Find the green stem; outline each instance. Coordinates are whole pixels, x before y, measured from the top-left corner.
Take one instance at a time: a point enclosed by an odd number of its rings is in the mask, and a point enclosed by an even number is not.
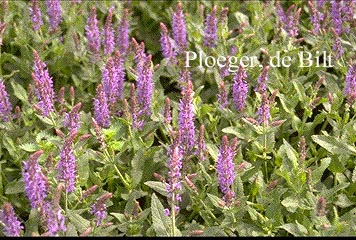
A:
[[[131,186],[130,185],[125,179],[118,168],[117,167],[115,163],[113,158],[110,155],[107,149],[105,147],[104,152],[104,153],[107,158],[113,166],[115,170],[119,176],[121,180],[127,189],[131,189]]]
[[[172,193],[171,211],[172,228],[172,235],[173,237],[176,236],[175,230],[176,226],[174,225],[176,225],[175,218],[176,217],[175,212],[175,195],[176,194]]]

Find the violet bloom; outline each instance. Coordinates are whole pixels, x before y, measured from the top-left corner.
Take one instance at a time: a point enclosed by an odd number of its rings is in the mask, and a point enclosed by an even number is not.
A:
[[[137,103],[136,90],[135,86],[132,82],[130,90],[130,98],[131,110],[132,122],[132,126],[133,128],[142,129],[144,123],[143,120],[139,119],[140,118],[142,114],[139,108],[138,101]]]
[[[116,43],[118,47],[118,49],[123,56],[126,56],[128,52],[129,44],[129,22],[128,18],[129,12],[128,14],[128,9],[124,9],[122,18],[119,24],[118,23],[117,34],[117,39]]]
[[[225,109],[228,105],[228,95],[226,90],[224,81],[221,81],[219,85],[219,92],[217,96],[218,96],[218,101],[221,106],[222,109]]]
[[[32,23],[32,27],[34,31],[38,31],[43,24],[41,10],[38,5],[38,4],[37,0],[31,0],[32,6],[29,8],[30,12],[31,19]]]
[[[67,128],[69,132],[76,131],[79,129],[80,125],[80,117],[79,112],[81,107],[81,103],[78,103],[73,107],[69,113],[65,113],[64,118],[63,125]]]
[[[201,125],[199,130],[199,134],[197,144],[198,148],[197,149],[197,155],[201,161],[205,161],[206,160],[206,156],[207,152],[205,140],[204,135],[205,126],[203,125]]]
[[[240,65],[238,70],[234,75],[234,82],[232,88],[232,92],[234,105],[237,111],[241,112],[245,109],[247,96],[248,90],[248,86],[246,80],[247,76],[246,72],[242,66]]]
[[[103,90],[106,95],[110,108],[117,102],[117,90],[118,86],[117,77],[117,73],[115,70],[114,58],[110,57],[102,70],[102,84]]]
[[[110,111],[117,103],[117,101],[123,97],[123,93],[125,73],[124,71],[123,60],[119,51],[117,51],[114,58],[110,57],[107,62],[102,71],[102,82],[103,90],[105,93],[108,100],[109,107]]]
[[[195,142],[195,133],[194,116],[193,95],[193,87],[192,82],[188,79],[187,85],[182,92],[182,98],[179,103],[179,113],[178,117],[179,131],[181,135],[181,144],[184,151],[184,155],[189,155],[190,151],[194,148]]]
[[[269,124],[270,114],[269,101],[267,97],[267,92],[264,92],[262,95],[262,101],[260,106],[258,109],[258,120],[257,118],[258,123],[264,126],[268,126]]]
[[[235,177],[236,172],[235,170],[235,166],[233,161],[236,154],[236,151],[235,151],[237,143],[237,138],[234,139],[232,144],[230,146],[228,139],[228,138],[225,134],[222,138],[222,141],[219,149],[217,162],[216,167],[217,172],[218,176],[219,186],[221,191],[224,195],[224,199],[229,194],[231,194],[234,198],[235,194],[231,189],[231,185],[233,184]]]
[[[217,32],[217,19],[216,15],[217,11],[217,7],[216,4],[213,8],[213,9],[210,14],[206,17],[205,21],[204,40],[204,46],[209,47],[207,48],[212,48],[216,47],[218,37]]]
[[[169,35],[167,27],[162,23],[160,23],[161,31],[160,43],[161,45],[162,53],[164,57],[170,60],[174,59],[175,55],[173,44]]]
[[[347,73],[345,82],[344,93],[347,99],[349,104],[352,104],[356,98],[356,73],[355,64],[350,66],[349,65],[349,69]]]
[[[177,5],[175,13],[173,14],[172,23],[173,33],[173,37],[178,48],[178,51],[181,55],[187,47],[188,43],[187,42],[187,34],[184,20],[184,16],[182,8],[182,4],[180,1]]]
[[[4,225],[4,229],[8,237],[19,237],[23,228],[20,221],[19,221],[11,204],[11,203],[6,202],[3,206],[2,210],[0,212],[0,219],[1,221]]]
[[[76,170],[76,159],[74,155],[73,149],[72,147],[74,139],[78,131],[74,131],[70,133],[70,134],[65,140],[62,147],[60,154],[60,159],[57,166],[58,173],[57,178],[59,181],[63,181],[66,187],[66,191],[67,193],[71,192],[75,190]]]
[[[320,29],[320,25],[321,19],[319,11],[317,10],[312,1],[308,1],[308,4],[311,12],[310,16],[312,24],[313,24],[313,34],[316,35],[318,34]]]
[[[141,70],[138,74],[139,74],[137,80],[137,91],[138,103],[143,114],[147,116],[149,116],[151,112],[151,104],[153,92],[153,74],[151,68],[151,55],[149,55],[145,60],[143,64],[143,66]]]
[[[331,14],[333,22],[333,27],[338,35],[340,35],[343,31],[342,24],[341,9],[340,2],[335,0],[331,2]]]
[[[106,55],[110,55],[114,50],[115,43],[114,42],[114,30],[112,26],[112,9],[111,7],[108,11],[108,15],[106,19],[105,25],[102,33],[103,35],[103,40],[104,54]]]
[[[338,59],[343,55],[344,51],[344,50],[341,43],[340,38],[333,29],[334,38],[333,51],[334,52],[336,53],[335,58]]]
[[[8,93],[6,91],[4,82],[1,79],[0,81],[0,119],[5,122],[9,121],[11,119],[12,113],[11,115],[12,106],[10,102],[8,97]]]
[[[97,122],[100,126],[105,128],[109,127],[110,123],[110,114],[109,110],[108,101],[105,93],[104,92],[101,84],[99,84],[97,88],[95,100],[94,98],[94,117]]]
[[[88,50],[92,53],[96,55],[99,54],[100,48],[100,35],[99,31],[98,22],[96,14],[96,8],[94,5],[91,10],[90,14],[87,20],[87,24],[85,28],[86,32],[86,36],[88,41]]]
[[[43,150],[39,150],[30,156],[29,160],[23,162],[23,168],[22,175],[24,180],[25,186],[25,192],[30,202],[32,208],[36,208],[42,206],[47,195],[48,182],[47,179],[43,173],[41,168],[37,161],[40,156],[43,152]]]
[[[60,0],[46,0],[47,13],[49,18],[50,30],[51,31],[53,31],[57,29],[62,19],[62,12],[60,2]]]
[[[47,224],[47,228],[50,235],[51,236],[57,236],[59,232],[64,232],[67,230],[65,224],[65,218],[60,208],[53,206],[53,204],[49,202],[45,202],[44,208],[44,212]]]
[[[285,12],[280,4],[280,2],[278,1],[276,1],[277,13],[278,16],[283,28],[287,32],[289,36],[294,37],[296,37],[297,36],[299,31],[298,27],[300,14],[301,12],[301,8],[300,8],[293,14],[292,12],[295,7],[295,5],[290,6],[288,10]]]
[[[132,40],[134,47],[134,53],[135,51],[134,59],[136,66],[136,72],[139,73],[142,71],[142,68],[146,59],[145,47],[144,42],[141,42],[141,44],[138,44],[134,38]]]
[[[48,71],[46,68],[46,63],[42,62],[37,52],[38,51],[34,51],[34,73],[33,71],[32,76],[35,86],[35,90],[37,97],[39,101],[38,105],[41,110],[43,116],[47,117],[50,113],[54,111],[54,94],[52,78],[49,76]]]
[[[168,173],[168,183],[166,184],[166,188],[168,192],[168,195],[169,201],[173,203],[175,207],[174,206],[174,211],[178,214],[179,208],[178,203],[181,202],[181,198],[180,193],[182,189],[181,180],[182,158],[182,154],[181,150],[179,146],[175,144],[174,143],[171,150],[169,153],[169,159],[167,163]],[[169,212],[170,211],[167,211],[167,216]]]
[[[112,197],[112,193],[107,193],[103,195],[91,206],[91,208],[90,213],[96,216],[96,225],[97,227],[101,225],[102,220],[104,220],[105,219],[107,215],[107,211],[106,202]]]
[[[265,92],[266,92],[267,88],[268,74],[269,66],[265,66],[263,70],[261,75],[260,76],[257,80],[257,86],[255,87],[255,91],[261,94]]]
[[[124,86],[125,76],[124,60],[122,56],[120,51],[116,51],[114,58],[114,70],[116,73],[117,80],[116,81],[117,86],[116,95],[117,99],[122,99],[123,97]]]

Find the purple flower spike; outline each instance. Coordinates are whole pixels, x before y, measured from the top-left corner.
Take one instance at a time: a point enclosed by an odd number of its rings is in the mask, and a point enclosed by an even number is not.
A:
[[[189,155],[191,150],[194,148],[195,142],[195,133],[194,116],[193,95],[193,87],[192,83],[189,79],[187,83],[182,92],[182,98],[179,103],[179,114],[178,118],[179,130],[181,137],[181,142],[182,146],[181,146],[184,151],[184,155]]]
[[[222,141],[219,150],[218,154],[218,158],[216,168],[217,171],[219,184],[221,192],[224,194],[224,197],[231,194],[234,198],[235,194],[231,189],[231,185],[233,184],[235,177],[236,172],[235,170],[235,166],[233,161],[236,154],[237,138],[234,138],[233,142],[230,146],[228,139],[228,138],[225,134],[222,138]]]
[[[179,210],[178,204],[181,200],[180,192],[182,189],[181,180],[182,158],[182,153],[180,147],[176,144],[173,143],[172,149],[167,153],[170,155],[167,163],[168,173],[168,183],[166,184],[166,188],[168,192],[168,197],[171,202],[175,205],[175,210],[177,214]]]
[[[350,66],[346,76],[344,91],[344,93],[346,97],[349,104],[351,104],[355,101],[356,97],[356,73],[355,64]]]
[[[0,119],[5,122],[9,121],[12,117],[11,110],[12,112],[12,106],[10,102],[8,97],[8,93],[6,91],[4,83],[0,79]]]
[[[69,132],[76,131],[79,129],[80,125],[80,117],[79,112],[81,107],[81,103],[79,103],[75,105],[69,113],[65,113],[63,125],[67,128]]]
[[[217,19],[216,15],[217,11],[217,7],[216,4],[213,8],[213,9],[210,14],[206,17],[205,22],[204,41],[204,46],[209,47],[207,48],[212,48],[216,47],[218,37],[217,34]]]
[[[19,221],[11,204],[11,203],[6,202],[3,206],[2,210],[0,212],[1,213],[0,218],[1,221],[4,225],[4,229],[6,233],[7,236],[12,237],[19,237],[23,228],[20,221]]]
[[[317,10],[312,1],[308,1],[308,3],[311,13],[310,15],[312,24],[313,24],[313,33],[314,35],[318,35],[320,28],[320,21],[323,19],[321,19],[319,11]]]
[[[341,9],[340,2],[335,0],[331,2],[331,14],[333,22],[333,26],[337,35],[339,35],[343,32],[342,25]]]
[[[124,85],[125,77],[124,60],[122,55],[120,51],[116,51],[114,58],[114,70],[116,73],[117,81],[116,79],[117,89],[117,94],[116,92],[117,99],[122,99],[123,97]]]
[[[151,68],[151,55],[149,55],[145,60],[142,67],[141,71],[138,76],[137,83],[137,91],[138,103],[141,109],[142,113],[146,115],[147,116],[149,116],[151,112],[151,103],[153,92],[153,74]]]
[[[268,74],[269,68],[268,64],[267,66],[265,66],[260,77],[259,77],[257,81],[257,85],[255,89],[255,91],[261,94],[265,92],[266,92],[267,88]]]
[[[161,35],[160,40],[162,52],[163,56],[168,59],[171,60],[175,58],[175,54],[173,44],[171,39],[169,35],[167,27],[162,23],[160,23],[161,31]]]
[[[71,192],[75,190],[76,170],[76,160],[74,155],[72,146],[73,144],[74,139],[77,134],[77,130],[70,133],[70,134],[65,140],[62,148],[60,154],[60,159],[57,167],[58,173],[57,177],[59,181],[63,181],[66,187],[66,191],[67,193]]]
[[[97,88],[96,96],[94,100],[94,117],[97,122],[100,126],[105,128],[109,127],[110,123],[110,114],[109,110],[108,101],[105,93],[104,92],[101,84],[99,84]]]
[[[50,31],[53,31],[57,29],[59,25],[62,20],[62,12],[60,2],[60,0],[46,0],[47,12],[47,13],[49,17]]]
[[[228,105],[228,95],[226,90],[224,81],[221,81],[219,85],[219,88],[218,101],[222,109],[225,109]]]
[[[103,38],[104,54],[106,55],[110,55],[114,50],[115,43],[114,42],[114,30],[112,26],[112,13],[113,9],[111,7],[108,11],[108,16],[107,16],[103,32]]]
[[[187,41],[187,36],[185,24],[184,20],[184,16],[182,8],[182,4],[180,1],[177,5],[175,13],[173,15],[172,23],[173,33],[173,37],[177,45],[178,49],[178,53],[183,53],[185,49],[186,49],[188,44]]]
[[[269,124],[270,114],[269,101],[267,97],[267,92],[264,92],[262,95],[262,102],[259,108],[258,109],[258,123],[264,126],[268,126]]]
[[[30,12],[31,19],[32,23],[32,27],[34,31],[38,31],[43,24],[41,10],[38,5],[38,4],[37,0],[31,0],[32,6],[29,8]]]
[[[90,213],[95,215],[96,219],[96,226],[100,226],[102,221],[103,220],[105,219],[107,215],[107,211],[106,202],[108,200],[112,197],[112,193],[107,193],[103,195],[92,205]]]
[[[284,29],[288,34],[291,37],[295,37],[297,36],[299,31],[298,27],[300,14],[301,12],[301,8],[299,8],[293,15],[293,11],[295,7],[295,5],[291,5],[286,12],[285,12],[280,4],[279,0],[277,1],[276,2],[277,14],[279,18],[279,20]]]
[[[96,14],[96,8],[94,5],[91,10],[90,14],[87,20],[87,24],[85,28],[86,32],[86,36],[88,41],[88,50],[92,53],[96,55],[99,54],[100,48],[100,35],[98,26],[98,22]]]
[[[341,43],[340,38],[337,34],[335,30],[332,27],[333,36],[334,34],[334,39],[333,50],[336,54],[335,58],[338,59],[343,55],[344,51],[344,50]]]
[[[234,77],[234,81],[232,89],[233,100],[235,107],[238,112],[242,112],[245,109],[247,96],[248,90],[248,86],[246,80],[247,76],[246,72],[242,66],[240,65],[238,70],[235,74]]]
[[[128,9],[124,9],[122,18],[119,24],[118,23],[117,34],[117,43],[118,49],[123,56],[126,56],[128,52],[129,44],[129,20],[128,18],[129,14]]]
[[[47,179],[43,173],[41,168],[37,161],[40,156],[43,152],[43,150],[39,150],[30,156],[29,160],[23,162],[23,169],[22,173],[25,185],[25,192],[31,204],[31,208],[36,208],[42,206],[47,195],[48,182]]]
[[[47,228],[50,235],[51,236],[58,236],[59,231],[60,232],[64,232],[67,230],[65,224],[65,218],[62,213],[62,211],[60,208],[53,206],[53,204],[49,202],[46,202],[44,206],[44,212],[47,224]]]
[[[48,117],[49,113],[54,111],[54,94],[52,78],[49,76],[48,71],[46,68],[46,63],[42,62],[37,52],[35,50],[34,53],[34,72],[32,73],[32,77],[35,84],[35,90],[37,97],[39,101],[38,105],[41,110],[43,116]]]

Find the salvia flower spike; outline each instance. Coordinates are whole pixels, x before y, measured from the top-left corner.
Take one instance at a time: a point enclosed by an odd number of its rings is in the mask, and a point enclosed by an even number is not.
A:
[[[0,219],[1,221],[4,225],[4,229],[6,233],[7,236],[12,237],[17,237],[21,236],[21,231],[23,228],[23,227],[17,217],[14,210],[12,205],[8,202],[6,202],[3,206],[1,211],[0,212]]]

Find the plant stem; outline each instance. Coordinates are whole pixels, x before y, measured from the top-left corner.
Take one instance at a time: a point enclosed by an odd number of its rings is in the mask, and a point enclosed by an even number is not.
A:
[[[176,235],[175,230],[176,226],[175,219],[176,215],[175,217],[175,195],[176,194],[172,193],[171,211],[172,228],[172,236],[174,237]]]

